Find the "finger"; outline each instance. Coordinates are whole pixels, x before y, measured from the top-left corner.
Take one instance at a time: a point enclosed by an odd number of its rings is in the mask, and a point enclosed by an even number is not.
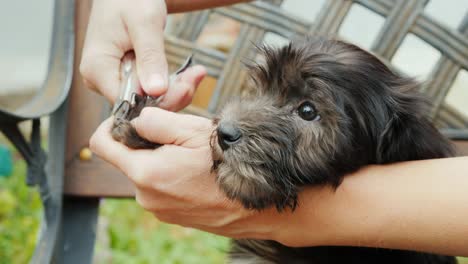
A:
[[[114,118],[110,117],[103,122],[97,129],[91,137],[89,144],[91,150],[100,157],[106,161],[111,163],[123,171],[128,170],[125,166],[124,157],[130,154],[130,150],[122,144],[117,144],[112,138],[110,133]]]
[[[85,85],[89,88],[105,96],[110,102],[114,103],[118,95],[118,89],[120,81],[119,76],[120,58],[109,55],[102,55],[98,56],[90,54],[85,54],[80,64],[80,72],[83,78]]]
[[[110,132],[113,124],[113,119],[111,116],[101,124],[97,129],[90,139],[89,147],[97,155],[106,161],[112,164],[127,175],[135,173],[135,168],[144,163],[145,155],[152,152],[148,150],[135,151],[116,141],[112,137]]]
[[[202,117],[175,113],[158,108],[152,107],[145,107],[142,111],[139,117],[135,118],[132,122],[139,135],[147,140],[161,144],[171,144],[180,145],[185,142],[201,133],[209,133],[212,128],[212,124],[210,120]]]
[[[86,36],[80,63],[80,72],[83,78],[85,86],[105,96],[110,102],[114,103],[118,95],[118,90],[120,82],[119,70],[120,66],[120,61],[123,51],[114,44],[119,38],[115,36],[122,36],[125,28],[121,21],[115,21],[110,14],[106,17],[100,11],[106,8],[101,1],[94,1],[90,16],[90,22],[87,28]],[[115,28],[111,36],[104,28]],[[106,24],[111,20],[113,24]]]
[[[166,172],[172,166],[168,166],[170,158],[165,155],[168,151],[164,151],[166,146],[162,146],[156,150],[143,149],[135,150],[129,148],[113,139],[110,133],[113,121],[113,119],[109,118],[101,124],[93,135],[90,140],[90,148],[94,153],[120,170],[142,191],[155,189],[153,185],[159,182],[158,178]],[[170,146],[174,147],[178,146]]]
[[[159,107],[171,111],[179,111],[181,110],[191,103],[194,94],[196,89],[202,80],[206,75],[206,71],[205,67],[198,65],[189,68],[178,76],[159,104]]]
[[[128,31],[131,38],[136,57],[138,74],[144,91],[149,95],[156,96],[162,95],[166,92],[168,84],[168,69],[167,62],[164,51],[164,28],[166,9],[162,10],[156,10],[153,12],[149,11],[135,16],[128,16]],[[157,8],[166,8],[164,6]]]

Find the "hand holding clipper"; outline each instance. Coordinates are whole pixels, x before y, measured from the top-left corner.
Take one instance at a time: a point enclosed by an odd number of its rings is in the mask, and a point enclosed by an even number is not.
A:
[[[163,96],[158,97],[154,97],[147,95],[139,95],[139,81],[138,79],[134,52],[132,51],[126,53],[122,59],[120,71],[121,81],[120,94],[118,99],[114,105],[112,113],[114,116],[114,121],[111,133],[114,139],[127,145],[128,147],[136,149],[147,148],[155,148],[160,145],[149,141],[148,141],[140,137],[132,126],[130,121],[140,115],[141,112],[144,107],[157,107]],[[182,73],[184,71],[191,65],[192,59],[192,55],[190,55],[181,67],[169,77],[169,89],[174,82],[178,74]]]

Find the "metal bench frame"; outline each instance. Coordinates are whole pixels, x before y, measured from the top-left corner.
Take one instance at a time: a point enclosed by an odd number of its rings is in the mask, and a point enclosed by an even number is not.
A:
[[[74,1],[62,0],[56,0],[54,6],[53,28],[47,77],[36,95],[26,104],[14,109],[0,109],[0,129],[15,146],[27,163],[27,185],[32,186],[38,186],[44,210],[39,239],[31,263],[51,263],[59,251],[62,232],[63,195],[64,155],[65,149],[66,113],[67,105],[66,100],[70,87],[73,70],[74,46],[74,13],[75,5]],[[40,117],[50,115],[49,143],[51,142],[47,154],[41,147],[40,127],[41,123]],[[27,120],[32,120],[32,131],[29,143],[18,127],[19,123]]]

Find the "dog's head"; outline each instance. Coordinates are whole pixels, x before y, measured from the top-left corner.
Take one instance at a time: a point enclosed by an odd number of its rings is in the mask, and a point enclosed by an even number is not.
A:
[[[395,74],[373,55],[353,45],[341,41],[318,38],[308,38],[277,49],[265,47],[261,48],[266,62],[249,66],[255,93],[249,97],[228,102],[214,122],[218,126],[212,138],[214,166],[219,184],[230,198],[240,200],[246,208],[262,209],[274,205],[279,209],[296,206],[298,189],[304,185],[328,183],[338,187],[343,175],[356,169],[365,164],[382,163],[447,155],[451,151],[444,140],[438,147],[418,146],[425,143],[414,138],[418,136],[430,141],[441,138],[424,115],[424,101],[415,93],[419,85],[412,80]],[[429,136],[424,130],[430,131]]]

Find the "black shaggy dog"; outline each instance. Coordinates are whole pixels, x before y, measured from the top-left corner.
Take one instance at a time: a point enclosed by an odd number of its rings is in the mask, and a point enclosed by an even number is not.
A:
[[[338,187],[344,175],[354,171],[366,164],[382,164],[402,161],[449,157],[454,153],[449,141],[440,134],[427,118],[428,109],[425,101],[418,92],[419,83],[394,73],[373,55],[353,45],[340,41],[321,38],[307,38],[278,49],[262,48],[266,63],[249,66],[256,90],[250,98],[232,101],[225,106],[215,121],[218,130],[212,139],[214,163],[213,167],[217,172],[219,185],[230,198],[238,200],[247,208],[258,209],[274,206],[279,210],[289,207],[294,209],[297,204],[297,195],[303,185],[329,184]],[[230,258],[233,263],[361,263],[456,263],[456,259],[452,257],[409,251],[352,247],[325,247],[291,248],[269,241],[240,240],[235,242]]]
[[[439,158],[453,156],[454,151],[448,140],[442,136],[426,117],[428,110],[426,101],[418,94],[419,84],[411,79],[400,76],[392,71],[373,55],[351,44],[336,40],[309,37],[281,48],[261,48],[266,62],[248,67],[254,83],[252,96],[229,102],[214,121],[217,126],[211,140],[213,152],[213,168],[216,172],[219,185],[229,198],[240,201],[246,208],[257,210],[275,206],[279,211],[297,206],[298,193],[303,186],[329,184],[338,188],[343,176],[367,164],[383,164],[401,161]],[[230,256],[232,263],[311,263],[315,264],[374,263],[384,264],[415,263],[436,264],[457,263],[453,257],[410,251],[355,247],[323,247],[289,248],[273,241],[247,240],[236,240]],[[136,147],[146,147],[144,143],[130,126],[124,128],[116,126],[114,137],[132,147],[132,142],[138,143]],[[147,147],[155,147],[149,143]]]

